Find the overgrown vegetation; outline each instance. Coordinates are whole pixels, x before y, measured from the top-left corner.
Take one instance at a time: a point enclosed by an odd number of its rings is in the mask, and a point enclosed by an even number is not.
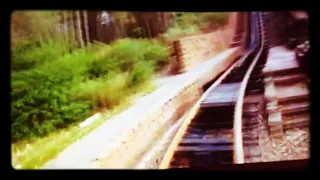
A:
[[[181,13],[176,13],[176,22],[173,27],[169,28],[169,30],[164,34],[164,38],[168,41],[171,42],[179,38],[200,34],[202,32],[208,32],[213,31],[220,27],[224,26],[227,22],[228,18],[228,13],[221,13],[223,12],[215,13],[217,12],[204,13],[181,12],[179,12]]]
[[[20,169],[34,169],[42,167],[45,163],[53,158],[75,141],[89,133],[110,118],[115,115],[119,113],[127,108],[132,104],[132,100],[135,96],[135,94],[140,95],[147,94],[155,90],[156,86],[149,82],[146,82],[137,87],[130,90],[128,95],[122,98],[122,101],[120,105],[112,109],[107,109],[99,114],[102,116],[96,120],[90,125],[83,128],[78,126],[74,126],[70,125],[69,127],[57,130],[41,138],[34,138],[23,140],[13,143],[11,147],[12,151],[12,167]]]
[[[48,61],[43,64],[27,70],[12,73],[12,136],[13,140],[19,140],[27,137],[40,136],[45,135],[59,128],[65,127],[69,124],[82,120],[90,114],[90,112],[99,108],[112,108],[120,103],[122,97],[126,95],[128,90],[150,79],[155,70],[168,63],[168,53],[165,47],[153,40],[138,40],[125,39],[114,42],[110,45],[100,45],[98,53],[91,50],[78,50],[52,61]],[[35,49],[34,53],[38,53]]]
[[[170,64],[170,53],[166,45],[179,38],[197,34],[207,30],[216,28],[226,22],[227,13],[176,13],[176,17],[173,13],[148,14],[158,20],[152,31],[148,29],[150,20],[145,18],[142,13],[110,13],[119,22],[126,23],[133,29],[110,31],[115,36],[106,39],[114,39],[113,43],[106,44],[94,42],[97,38],[92,28],[101,33],[95,26],[98,12],[74,11],[17,11],[12,14],[11,33],[11,63],[12,67],[11,84],[11,134],[15,155],[22,149],[27,147],[23,142],[38,144],[37,147],[43,147],[54,139],[54,134],[58,132],[71,132],[73,138],[69,139],[61,135],[55,142],[63,145],[56,144],[54,149],[51,142],[50,148],[42,150],[43,156],[35,154],[19,163],[26,167],[36,168],[55,155],[78,137],[84,135],[75,125],[86,118],[98,111],[112,111],[118,107],[123,107],[123,102],[128,102],[127,98],[138,92],[143,91],[155,73]],[[132,37],[125,36],[122,32],[132,32]],[[109,28],[118,26],[110,24]],[[122,39],[115,40],[115,37],[121,37]],[[147,40],[141,36],[150,37]],[[42,140],[36,141],[33,140],[42,138]],[[26,150],[26,154],[31,153]],[[129,17],[130,21],[125,20]],[[127,27],[123,25],[118,27]],[[131,39],[137,37],[140,39]]]

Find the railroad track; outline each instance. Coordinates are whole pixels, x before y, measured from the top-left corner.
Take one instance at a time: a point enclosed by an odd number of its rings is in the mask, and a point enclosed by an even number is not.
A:
[[[250,45],[244,56],[239,59],[218,78],[208,89],[204,89],[205,92],[190,112],[186,121],[182,124],[162,160],[159,167],[160,169],[173,168],[209,168],[217,165],[226,164],[242,164],[248,162],[259,162],[262,154],[259,150],[259,137],[253,132],[257,130],[259,124],[263,123],[265,105],[263,96],[264,88],[262,70],[266,61],[269,47],[265,33],[264,21],[265,15],[259,12],[252,12],[250,15],[251,36]]]

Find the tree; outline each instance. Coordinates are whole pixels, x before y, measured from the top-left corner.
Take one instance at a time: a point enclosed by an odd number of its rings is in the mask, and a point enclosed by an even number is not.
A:
[[[88,20],[88,16],[87,11],[83,11],[84,22],[83,22],[85,30],[85,36],[86,42],[89,42],[89,33]]]
[[[79,38],[81,48],[84,48],[83,35],[82,31],[81,24],[80,12],[78,11],[76,11],[77,22],[78,30],[78,40]]]
[[[97,19],[98,11],[88,11],[87,14],[88,20],[88,24],[90,28],[89,29],[89,40],[91,43],[95,41],[99,41],[98,40],[97,32],[98,34],[97,27],[97,22],[98,24]]]

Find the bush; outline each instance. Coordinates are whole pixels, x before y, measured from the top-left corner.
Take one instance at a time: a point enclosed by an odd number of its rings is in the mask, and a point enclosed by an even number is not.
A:
[[[141,61],[134,64],[133,69],[130,73],[130,77],[129,87],[133,87],[137,86],[142,83],[150,79],[151,78],[153,73],[154,73],[155,67],[155,62],[151,61],[147,61],[143,62]]]
[[[72,91],[72,95],[73,94],[75,99],[83,100],[86,101],[88,100],[94,102],[93,106],[96,108],[112,108],[120,103],[122,98],[126,96],[126,91],[128,84],[129,77],[128,73],[124,73],[120,74],[116,74],[110,75],[107,77],[98,78],[93,80],[89,80],[80,84],[77,88],[76,86]]]
[[[154,73],[154,69],[158,70],[169,63],[169,52],[166,47],[157,41],[153,40],[135,39],[123,39],[115,42],[105,49],[104,53],[99,55],[99,56],[92,64],[90,72],[90,77],[95,78],[100,77],[104,75],[108,75],[109,72],[133,72],[137,69],[139,69],[137,63],[143,68],[147,65]]]
[[[147,81],[151,78],[156,69],[164,64],[168,63],[168,51],[163,45],[154,40],[123,39],[115,42],[110,45],[93,44],[89,48],[75,51],[62,56],[63,52],[57,49],[57,53],[61,52],[59,57],[50,50],[45,50],[43,54],[39,55],[34,55],[34,62],[42,62],[31,67],[27,70],[14,71],[12,74],[12,89],[11,93],[12,103],[12,110],[11,114],[12,124],[12,140],[17,141],[25,138],[42,136],[54,131],[58,128],[63,128],[71,124],[82,120],[87,117],[98,108],[112,108],[120,103],[122,99],[129,95],[130,90]],[[33,50],[23,52],[25,53],[31,53]],[[18,52],[22,52],[23,50],[14,49]],[[26,44],[24,49],[28,49]],[[49,49],[55,44],[52,44]]]
[[[164,37],[165,41],[168,41],[166,42],[171,43],[176,40],[180,38],[186,37],[198,34],[200,33],[200,28],[198,26],[194,25],[190,25],[189,27],[182,29],[182,28],[178,26],[170,28],[167,32],[168,33],[165,33],[163,37]]]
[[[163,36],[163,41],[164,41],[169,44],[170,44],[174,41],[180,38],[186,37],[194,35],[199,34],[202,32],[205,32],[214,30],[219,27],[224,26],[228,19],[228,13],[201,13],[183,12],[179,12],[181,13],[176,13],[176,22],[175,26],[171,27]]]
[[[155,63],[156,70],[160,70],[164,67],[170,63],[169,60],[170,53],[169,53],[168,49],[165,45],[160,43],[160,41],[156,41],[144,40],[144,42],[143,47],[141,47],[144,51],[144,59],[148,61],[151,61]]]
[[[62,45],[62,44],[56,41],[50,41],[47,43],[41,45],[41,46],[36,44],[38,43],[31,41],[27,41],[20,43],[15,46],[12,51],[12,66],[13,70],[27,70],[42,64],[48,61],[56,60],[58,58],[62,56],[67,52],[66,50]]]
[[[87,115],[90,109],[90,101],[71,101],[69,94],[69,90],[73,85],[78,83],[79,79],[68,76],[64,76],[68,73],[62,73],[52,74],[46,70],[36,70],[15,74],[13,78],[12,89],[13,89],[12,94],[13,99],[11,117],[13,121],[12,124],[12,140],[18,140],[22,138],[44,135],[53,131],[57,128],[61,128],[68,124],[75,122]],[[25,79],[25,84],[21,83]]]
[[[12,77],[12,90],[11,94],[12,100],[12,109],[11,116],[13,121],[12,126],[12,136],[13,140],[35,136],[40,136],[45,135],[53,131],[57,128],[62,128],[69,124],[77,121],[87,116],[93,103],[90,101],[81,101],[71,98],[69,91],[70,89],[85,80],[85,76],[88,69],[86,66],[93,56],[87,53],[81,52],[70,54],[52,62],[48,62],[37,68],[25,71],[13,72]]]

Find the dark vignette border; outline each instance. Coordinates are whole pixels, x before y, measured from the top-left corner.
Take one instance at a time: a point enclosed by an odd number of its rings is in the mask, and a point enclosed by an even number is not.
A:
[[[317,84],[318,71],[316,62],[319,58],[317,39],[319,37],[315,34],[320,30],[316,26],[316,12],[308,8],[307,3],[301,1],[296,3],[292,1],[288,3],[280,1],[268,1],[264,2],[260,1],[251,2],[237,1],[205,1],[201,2],[187,1],[166,3],[162,1],[157,2],[153,1],[139,4],[137,1],[126,2],[119,1],[119,6],[114,6],[114,2],[106,1],[102,1],[98,3],[82,1],[77,1],[68,3],[65,1],[46,1],[42,4],[51,4],[46,7],[39,2],[21,1],[23,2],[15,2],[15,7],[11,8],[6,12],[8,25],[6,38],[8,38],[10,44],[10,18],[11,14],[14,10],[35,9],[39,10],[54,9],[103,9],[125,11],[188,11],[193,12],[226,11],[272,11],[295,10],[307,10],[309,15],[310,21],[309,29],[311,48],[311,93],[310,91],[311,106],[310,110],[311,116],[311,158],[309,162],[303,162],[309,164],[304,172],[312,171],[312,166],[319,167],[318,158],[316,142],[320,131],[317,127],[319,116],[317,113],[318,108],[316,92],[319,92]],[[193,178],[200,178],[211,175],[211,178],[217,178],[220,173],[226,177],[225,175],[234,175],[237,170],[257,170],[262,173],[261,169],[268,170],[279,170],[273,172],[287,172],[284,170],[289,170],[284,178],[290,178],[289,175],[297,176],[298,169],[291,169],[288,164],[282,164],[277,167],[270,165],[273,163],[267,163],[274,169],[265,169],[263,163],[258,163],[255,165],[248,166],[238,169],[234,169],[231,167],[219,168],[215,171],[183,170],[166,170],[164,171],[150,170],[141,171],[137,170],[110,170],[106,172],[102,170],[74,171],[70,170],[43,170],[39,171],[25,170],[14,170],[11,165],[11,152],[10,143],[10,134],[11,124],[9,120],[11,104],[10,93],[11,89],[10,74],[11,70],[10,65],[10,61],[6,61],[10,58],[10,45],[8,46],[8,56],[5,61],[9,67],[7,74],[9,87],[3,87],[9,91],[8,95],[9,109],[1,109],[8,114],[8,118],[3,118],[6,123],[6,130],[0,131],[5,133],[6,139],[8,142],[8,146],[3,148],[9,153],[3,156],[7,158],[5,162],[6,166],[5,172],[8,172],[11,179],[14,176],[18,178],[36,177],[55,178],[58,176],[68,178],[67,175],[71,175],[71,178],[77,178],[74,176],[83,176],[83,178],[99,178],[98,175],[105,176],[105,178],[114,178],[111,176],[114,172],[115,178],[120,178],[119,175],[128,175],[131,180],[134,174],[146,173],[150,173],[146,178],[150,178],[152,174],[161,178],[162,174],[174,175],[176,174],[190,176],[191,179],[193,173],[197,174]],[[252,175],[257,178],[263,178],[253,172],[243,171],[246,178]],[[264,175],[270,175],[274,178],[279,177],[269,171]],[[228,171],[235,171],[231,173],[223,173],[223,170]],[[291,166],[298,165],[293,162]],[[98,174],[93,177],[93,172]]]

